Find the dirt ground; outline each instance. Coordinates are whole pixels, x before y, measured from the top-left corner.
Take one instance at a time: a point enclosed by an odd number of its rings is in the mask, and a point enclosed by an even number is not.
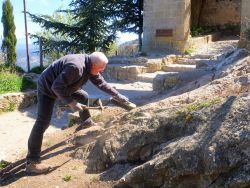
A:
[[[100,182],[98,174],[85,174],[85,169],[86,167],[81,160],[72,159],[71,154],[76,149],[75,146],[71,145],[68,141],[72,136],[75,130],[78,125],[73,125],[75,126],[69,128],[62,131],[56,131],[45,137],[43,144],[43,148],[42,159],[44,163],[52,166],[52,171],[47,174],[42,175],[30,176],[25,173],[25,162],[24,155],[17,161],[13,163],[6,168],[0,172],[0,186],[4,187],[13,188],[42,188],[46,187],[51,188],[61,188],[65,187],[80,188],[108,188],[113,186],[115,182]],[[102,121],[106,122],[113,117],[125,112],[122,108],[112,107],[104,110],[103,115],[99,116],[95,121]]]

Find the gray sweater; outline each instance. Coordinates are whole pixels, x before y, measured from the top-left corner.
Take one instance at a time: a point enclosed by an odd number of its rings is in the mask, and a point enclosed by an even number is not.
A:
[[[88,55],[84,54],[73,54],[71,55],[67,55],[57,60],[44,70],[40,76],[38,82],[38,90],[44,94],[52,98],[59,98],[66,104],[73,102],[73,98],[71,96],[74,92],[78,90],[89,80],[96,86],[100,89],[109,94],[113,96],[117,95],[119,91],[117,91],[108,84],[100,74],[94,76],[90,74],[91,61]]]

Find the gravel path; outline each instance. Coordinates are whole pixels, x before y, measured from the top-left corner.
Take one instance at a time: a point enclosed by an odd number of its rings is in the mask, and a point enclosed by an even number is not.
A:
[[[36,115],[36,105],[32,105],[34,106],[28,108],[23,111],[17,111],[6,113],[0,115],[0,160],[14,161],[15,160],[22,154],[27,151],[27,141],[31,130],[34,124]],[[59,119],[57,119],[55,114],[53,114],[53,118],[51,124],[51,125],[46,132],[45,136],[53,132],[54,132],[62,127],[66,124],[67,124],[67,115],[65,114]]]

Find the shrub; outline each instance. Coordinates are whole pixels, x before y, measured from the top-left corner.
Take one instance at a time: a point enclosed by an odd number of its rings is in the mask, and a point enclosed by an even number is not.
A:
[[[200,27],[198,26],[195,26],[191,27],[191,35],[192,37],[196,37],[209,34],[218,30],[218,29],[217,27],[207,26]]]
[[[8,73],[0,72],[0,94],[2,94],[12,92],[17,92],[24,91],[28,89],[34,89],[36,88],[36,84],[26,78],[15,73]]]
[[[45,71],[46,67],[42,67],[38,66],[33,68],[32,68],[30,72],[38,74],[42,73],[44,69]]]
[[[25,72],[21,67],[15,66],[14,66],[7,64],[2,63],[2,65],[0,62],[0,73],[3,73],[1,72],[6,73],[17,73],[15,72],[20,73],[24,73]]]

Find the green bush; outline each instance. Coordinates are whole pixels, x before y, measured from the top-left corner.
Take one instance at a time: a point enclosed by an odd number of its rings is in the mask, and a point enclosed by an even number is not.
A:
[[[200,26],[194,26],[192,27],[191,28],[191,35],[192,37],[196,37],[205,35],[210,34],[213,32],[218,31],[218,28],[217,27],[207,26],[198,27]]]
[[[0,72],[0,94],[8,93],[13,92],[17,92],[24,91],[28,89],[34,89],[36,88],[36,84],[26,78],[15,73],[8,73]]]
[[[9,65],[7,64],[2,63],[4,64],[0,64],[0,74],[1,72],[8,73],[17,73],[15,72],[20,73],[24,73],[25,72],[21,67]]]
[[[38,66],[33,68],[32,68],[30,72],[38,74],[42,73],[43,71],[44,69],[45,71],[46,67],[40,68],[42,67]]]

